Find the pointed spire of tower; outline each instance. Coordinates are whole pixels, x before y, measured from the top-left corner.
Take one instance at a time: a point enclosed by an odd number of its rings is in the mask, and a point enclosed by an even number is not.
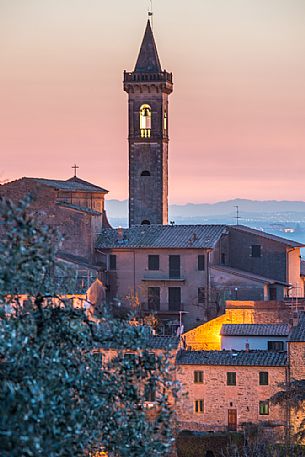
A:
[[[148,19],[146,28],[143,40],[141,46],[139,54],[135,67],[134,72],[143,72],[145,73],[150,72],[160,72],[162,71],[160,62],[151,26],[150,19]]]

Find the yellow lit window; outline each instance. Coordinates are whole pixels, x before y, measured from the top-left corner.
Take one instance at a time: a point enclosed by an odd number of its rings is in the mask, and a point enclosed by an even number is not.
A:
[[[168,130],[167,129],[167,114],[165,111],[164,116],[164,120],[163,118],[164,122],[164,131]]]

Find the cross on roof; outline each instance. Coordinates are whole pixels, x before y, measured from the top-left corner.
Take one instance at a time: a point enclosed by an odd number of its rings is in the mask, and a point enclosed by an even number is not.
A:
[[[79,169],[79,165],[78,167],[75,163],[73,167],[72,165],[72,169],[74,169],[74,177],[78,176],[77,175],[77,169]]]

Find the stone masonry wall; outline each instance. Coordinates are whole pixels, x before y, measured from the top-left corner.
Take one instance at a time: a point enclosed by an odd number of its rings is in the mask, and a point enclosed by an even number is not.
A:
[[[284,382],[286,378],[286,367],[280,367],[212,366],[194,365],[184,365],[178,367],[177,379],[182,383],[183,387],[177,402],[177,417],[182,429],[213,431],[226,429],[228,422],[228,409],[237,409],[237,423],[239,428],[242,423],[249,422],[271,421],[278,424],[282,424],[280,428],[283,428],[286,420],[285,410],[279,406],[270,405],[269,415],[259,415],[259,401],[268,399],[279,390],[278,383]],[[259,371],[269,371],[269,386],[259,386]],[[204,384],[194,384],[194,370],[202,370],[204,374]],[[227,386],[227,372],[236,372],[237,386]],[[204,399],[204,413],[196,413],[194,409],[194,401]]]
[[[56,191],[50,187],[44,186],[32,180],[22,179],[0,186],[0,196],[8,198],[15,202],[17,202],[30,194],[33,200],[30,206],[31,211],[45,224],[57,228],[64,237],[61,250],[70,254],[81,257],[88,261],[91,261],[93,248],[92,241],[92,229],[91,220],[92,216],[86,213],[63,207],[56,205]]]
[[[305,342],[290,342],[288,345],[289,367],[290,369],[290,381],[296,380],[300,380],[305,379]],[[299,409],[291,409],[290,414],[291,430],[292,438],[300,429],[301,422],[305,419],[305,402],[302,403]]]

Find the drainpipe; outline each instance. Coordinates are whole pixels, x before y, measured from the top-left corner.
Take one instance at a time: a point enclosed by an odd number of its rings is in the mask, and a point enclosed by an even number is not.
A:
[[[207,315],[209,303],[210,301],[210,261],[210,250],[208,250],[206,258],[206,289],[207,291],[205,301],[206,315]]]
[[[133,250],[133,293],[135,298],[136,290],[136,273],[135,269],[136,267],[135,250]]]
[[[285,414],[286,412],[286,429],[285,438],[289,446],[291,443],[291,409],[289,397],[288,395],[288,399],[286,405],[286,409]],[[290,345],[288,341],[287,343],[287,362],[286,377],[286,381],[287,389],[290,389],[291,378],[290,369]]]
[[[289,253],[294,251],[296,249],[294,248],[290,249],[286,249],[286,282],[289,283]]]

